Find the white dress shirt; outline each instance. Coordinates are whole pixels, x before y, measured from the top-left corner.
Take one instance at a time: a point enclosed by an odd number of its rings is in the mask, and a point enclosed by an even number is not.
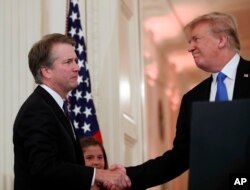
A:
[[[240,58],[239,54],[237,52],[232,59],[226,64],[220,72],[224,73],[227,77],[225,78],[224,82],[226,86],[228,97],[229,100],[232,100],[234,87],[236,77],[236,73]],[[215,101],[215,97],[217,89],[217,85],[216,78],[218,74],[219,73],[214,73],[212,74],[213,80],[211,86],[210,97],[210,101]]]

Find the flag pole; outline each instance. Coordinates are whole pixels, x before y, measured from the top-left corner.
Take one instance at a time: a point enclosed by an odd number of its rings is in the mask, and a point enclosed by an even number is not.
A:
[[[65,24],[65,35],[67,35],[68,27],[68,19],[67,19],[69,12],[69,0],[66,0],[66,4],[65,17],[66,15]]]

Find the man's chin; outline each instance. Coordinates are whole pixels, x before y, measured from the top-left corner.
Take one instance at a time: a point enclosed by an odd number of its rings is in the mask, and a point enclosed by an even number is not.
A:
[[[78,84],[79,83],[76,83],[73,85],[72,86],[73,89],[77,88]]]

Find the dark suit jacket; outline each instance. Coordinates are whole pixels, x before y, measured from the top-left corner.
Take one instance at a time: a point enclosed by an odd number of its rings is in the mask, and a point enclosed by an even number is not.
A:
[[[15,175],[14,184],[14,190],[77,190],[90,189],[93,173],[93,168],[83,166],[84,162],[79,141],[74,139],[70,124],[62,110],[50,94],[41,87],[39,85],[25,102],[20,109],[15,120],[13,133],[14,153],[14,171]]]
[[[177,125],[176,136],[173,143],[173,149],[166,151],[163,155],[156,158],[148,161],[140,165],[126,168],[127,173],[130,178],[132,182],[132,188],[137,190],[144,189],[164,183],[180,175],[189,168],[189,156],[190,134],[190,129],[191,107],[193,102],[198,101],[208,101],[210,96],[210,91],[212,79],[212,76],[203,81],[183,96],[177,121]],[[250,98],[250,62],[245,60],[241,58],[237,69],[235,85],[233,95],[233,99],[246,99]]]

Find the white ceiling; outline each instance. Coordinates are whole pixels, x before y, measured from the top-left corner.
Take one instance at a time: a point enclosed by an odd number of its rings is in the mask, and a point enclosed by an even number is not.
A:
[[[188,22],[193,18],[197,16],[208,12],[215,11],[221,11],[233,14],[236,18],[238,23],[241,42],[242,48],[242,54],[249,58],[250,58],[250,21],[249,23],[250,15],[250,0],[141,0],[142,14],[144,20],[146,21],[150,19],[159,18],[162,20],[161,26],[164,31],[164,25],[168,25],[170,23],[174,23],[175,26],[179,25],[180,28]],[[172,28],[174,30],[178,31],[176,28]],[[169,29],[168,33],[172,32]],[[173,26],[171,24],[167,27]]]

